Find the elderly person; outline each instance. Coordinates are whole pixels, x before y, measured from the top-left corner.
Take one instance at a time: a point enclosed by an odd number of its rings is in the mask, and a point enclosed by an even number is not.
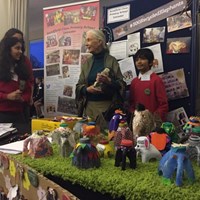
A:
[[[124,95],[125,87],[125,82],[123,81],[123,77],[120,70],[119,65],[117,61],[114,57],[110,55],[107,47],[104,33],[100,30],[95,30],[93,29],[86,32],[86,46],[90,54],[91,52],[91,57],[88,58],[86,62],[82,64],[81,73],[78,82],[76,86],[76,98],[77,102],[81,102],[81,100],[84,100],[84,104],[79,107],[79,116],[85,115],[89,117],[95,121],[97,117],[104,112],[109,109],[110,106],[114,103],[122,103]],[[109,75],[102,74],[106,67],[109,69]],[[97,82],[101,85],[101,89],[95,86]]]

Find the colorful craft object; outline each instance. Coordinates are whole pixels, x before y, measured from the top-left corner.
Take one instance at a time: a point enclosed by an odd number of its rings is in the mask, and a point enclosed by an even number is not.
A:
[[[121,121],[119,124],[119,125],[115,134],[114,141],[114,145],[116,148],[120,147],[121,143],[121,142],[123,139],[130,140],[134,143],[133,137],[133,133],[132,132],[128,126],[127,122],[125,121]]]
[[[200,127],[194,127],[191,132],[189,136],[189,137],[188,141],[189,145],[187,149],[187,153],[188,153],[190,159],[197,159],[197,163],[200,167]]]
[[[121,169],[124,170],[126,169],[126,157],[128,157],[130,164],[130,168],[135,169],[136,167],[136,151],[134,147],[133,146],[133,142],[134,141],[130,140],[123,139],[121,142],[121,143],[116,152],[115,159],[115,166],[118,167],[119,167],[121,163]]]
[[[112,157],[113,156],[115,152],[114,149],[110,144],[108,140],[104,139],[102,140],[98,141],[100,142],[96,145],[96,147],[101,157],[108,158]]]
[[[56,129],[50,134],[52,139],[52,142],[54,142],[59,145],[60,149],[60,154],[62,157],[66,157],[70,156],[70,155],[74,148],[76,144],[76,142],[79,138],[79,134],[74,131],[72,131],[68,126],[67,128],[67,124],[63,123],[61,123],[59,128]]]
[[[116,109],[113,117],[112,117],[109,123],[109,140],[112,140],[114,136],[116,131],[117,131],[120,121],[125,121],[126,119],[126,114],[124,114],[122,110],[118,109],[117,110]]]
[[[25,139],[23,149],[23,154],[24,156],[28,155],[32,157],[33,158],[39,158],[49,156],[53,154],[53,150],[49,141],[47,137],[43,135],[43,131],[34,131],[32,135]],[[28,150],[28,146],[30,144],[29,148]]]
[[[92,144],[91,143],[89,138],[85,137],[86,138],[81,138],[78,144],[77,144],[70,157],[72,158],[72,165],[73,165],[79,168],[85,168],[83,169],[93,168],[97,167],[96,168],[100,167],[100,159],[99,154],[95,146]]]
[[[147,109],[141,104],[139,104],[134,112],[134,115],[132,123],[132,127],[133,133],[135,137],[146,136],[151,132],[153,131],[155,127],[154,118],[151,112]]]
[[[177,133],[176,132],[174,124],[170,122],[164,122],[163,124],[162,122],[161,128],[163,128],[166,134],[167,133],[171,139],[171,142],[175,142],[175,143],[179,141],[179,137]]]
[[[183,129],[186,134],[190,134],[192,130],[192,128],[199,127],[200,127],[200,117],[198,116],[192,116],[188,119],[190,120],[184,125]]]
[[[155,132],[151,132],[148,137],[149,140],[151,144],[153,144],[161,153],[163,155],[168,151],[170,150],[171,146],[171,141],[170,136],[169,138],[168,133],[167,135],[161,127],[159,130],[158,128]]]
[[[183,182],[183,175],[185,171],[189,180],[192,184],[195,180],[195,177],[193,168],[191,163],[186,152],[186,148],[188,144],[179,144],[173,143],[171,149],[164,155],[160,161],[159,165],[158,170],[159,175],[161,175],[166,179],[167,179],[171,180],[175,172],[176,172],[176,185],[178,186],[182,186]]]
[[[137,152],[137,155],[141,154],[142,160],[143,163],[148,162],[152,159],[155,159],[160,160],[162,156],[160,152],[157,150],[155,146],[150,143],[148,138],[145,136],[141,136],[137,138],[137,143],[135,148]]]

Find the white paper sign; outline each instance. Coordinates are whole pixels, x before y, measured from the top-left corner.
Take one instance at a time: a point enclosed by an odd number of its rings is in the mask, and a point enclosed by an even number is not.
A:
[[[128,20],[130,20],[130,3],[129,5],[125,5],[109,9],[108,8],[107,15],[107,24],[112,23]]]

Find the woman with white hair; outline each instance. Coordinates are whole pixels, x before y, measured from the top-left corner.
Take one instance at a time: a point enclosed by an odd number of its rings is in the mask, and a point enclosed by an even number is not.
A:
[[[117,61],[114,57],[110,55],[106,43],[106,39],[104,33],[100,30],[95,30],[93,29],[86,32],[86,46],[89,53],[91,53],[91,57],[89,57],[85,63],[82,63],[81,73],[78,82],[76,86],[76,98],[79,111],[79,116],[85,115],[89,117],[95,121],[98,116],[109,109],[109,108],[114,102],[119,104],[123,102],[124,93],[125,89],[125,83]],[[102,74],[105,69],[109,69],[109,75]],[[101,85],[101,88],[95,86],[97,82]]]

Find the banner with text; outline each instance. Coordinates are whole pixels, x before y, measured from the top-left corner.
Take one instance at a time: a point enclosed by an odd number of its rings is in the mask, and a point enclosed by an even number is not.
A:
[[[68,114],[73,115],[77,114],[75,103],[75,87],[78,80],[81,68],[81,63],[85,61],[89,55],[88,55],[85,43],[85,39],[86,31],[90,29],[99,29],[99,1],[86,1],[77,3],[48,8],[44,8],[43,12],[44,16],[44,81],[45,85],[44,98],[44,110],[45,116],[52,116]]]

